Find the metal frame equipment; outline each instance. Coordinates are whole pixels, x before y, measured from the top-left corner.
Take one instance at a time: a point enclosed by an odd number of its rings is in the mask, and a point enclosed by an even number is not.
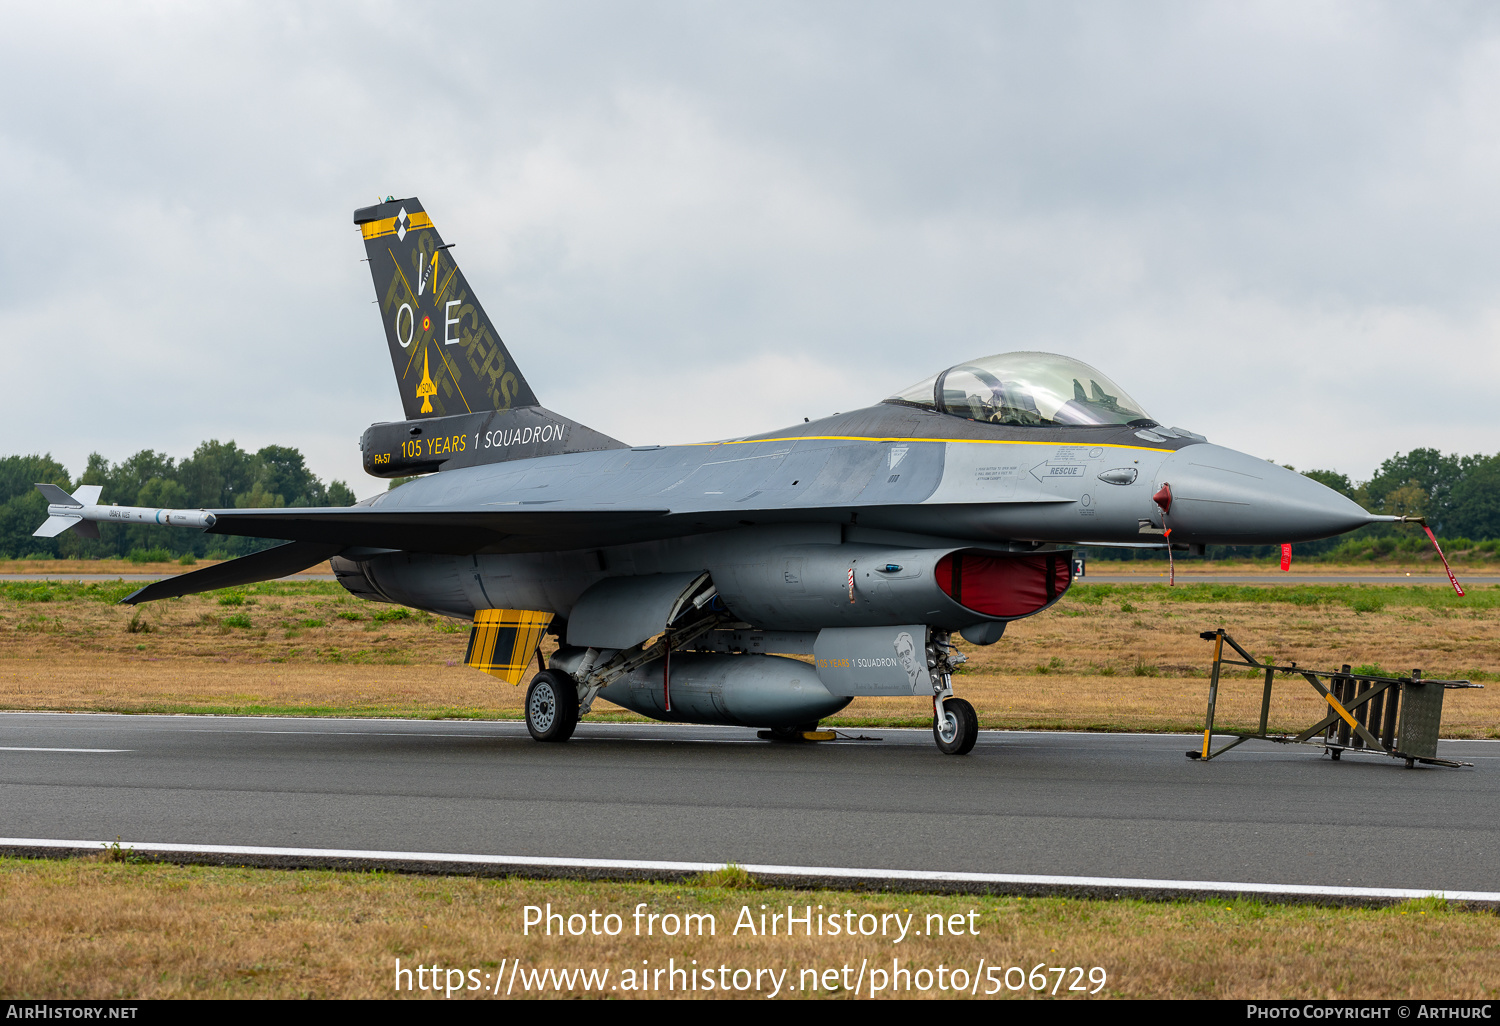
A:
[[[1320,745],[1337,761],[1345,751],[1378,754],[1405,761],[1407,769],[1419,762],[1450,767],[1474,765],[1436,757],[1444,695],[1447,690],[1483,687],[1467,680],[1423,679],[1419,668],[1406,678],[1354,673],[1348,663],[1336,672],[1260,663],[1221,628],[1199,634],[1201,638],[1215,644],[1202,749],[1185,753],[1189,759],[1209,761],[1249,739],[1266,740],[1279,743]],[[1214,730],[1215,711],[1222,666],[1243,666],[1265,673],[1258,729],[1253,732]],[[1277,675],[1303,677],[1331,708],[1327,716],[1297,734],[1274,734],[1267,731],[1273,685]],[[1212,749],[1213,734],[1234,738],[1216,750]],[[1226,644],[1242,659],[1224,658]]]

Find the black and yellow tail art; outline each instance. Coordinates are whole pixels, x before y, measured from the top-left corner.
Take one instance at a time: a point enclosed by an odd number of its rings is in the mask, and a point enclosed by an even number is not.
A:
[[[537,397],[520,373],[452,256],[452,246],[445,245],[419,201],[413,198],[388,201],[355,211],[354,222],[361,228],[391,357],[408,420],[538,406]]]

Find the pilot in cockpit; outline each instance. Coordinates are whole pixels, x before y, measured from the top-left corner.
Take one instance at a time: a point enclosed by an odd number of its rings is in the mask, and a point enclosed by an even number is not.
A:
[[[1097,370],[1077,360],[1055,354],[1022,352],[993,356],[952,367],[886,400],[900,404],[918,406],[974,421],[1017,426],[1067,426],[1148,425],[1156,423],[1125,392]]]

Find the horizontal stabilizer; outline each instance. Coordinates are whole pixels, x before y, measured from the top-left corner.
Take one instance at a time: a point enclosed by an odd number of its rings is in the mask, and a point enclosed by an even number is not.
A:
[[[345,547],[343,544],[298,541],[152,583],[125,597],[121,604],[134,604],[275,579],[297,573],[335,555]]]

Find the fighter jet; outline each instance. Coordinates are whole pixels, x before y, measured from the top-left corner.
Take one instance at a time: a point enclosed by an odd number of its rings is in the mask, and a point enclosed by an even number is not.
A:
[[[1384,520],[1309,478],[1158,421],[1107,375],[1073,358],[1041,352],[1009,352],[951,366],[866,407],[758,435],[678,446],[628,445],[542,406],[417,198],[390,199],[356,211],[406,419],[370,425],[361,438],[364,470],[379,478],[416,478],[348,508],[157,510],[98,505],[97,486],[70,495],[48,484],[49,518],[37,534],[97,530],[97,522],[147,522],[287,542],[265,551],[148,585],[122,601],[135,603],[282,577],[329,559],[339,582],[353,595],[472,621],[466,663],[517,686],[534,663],[525,703],[526,726],[537,741],[564,742],[599,698],[660,721],[745,725],[771,740],[819,740],[818,724],[859,696],[906,696],[932,702],[934,739],[942,753],[965,754],[975,743],[979,723],[971,704],[952,693],[958,635],[975,646],[1000,642],[1007,624],[1053,606],[1073,584],[1073,549],[1090,544],[1201,546],[1311,541]],[[547,663],[539,644],[549,632],[559,646]],[[687,396],[683,415],[702,413]]]

